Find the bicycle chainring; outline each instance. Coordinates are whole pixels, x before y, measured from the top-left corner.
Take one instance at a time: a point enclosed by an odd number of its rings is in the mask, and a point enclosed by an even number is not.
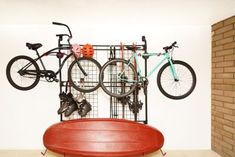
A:
[[[52,82],[56,80],[56,76],[55,72],[51,71],[46,71],[45,74],[45,78],[48,82]]]

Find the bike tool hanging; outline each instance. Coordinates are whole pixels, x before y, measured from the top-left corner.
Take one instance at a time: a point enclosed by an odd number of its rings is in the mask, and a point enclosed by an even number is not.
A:
[[[135,121],[137,121],[137,115],[142,108],[143,104],[140,100],[139,102],[139,92],[141,88],[140,89],[140,85],[137,85],[134,91],[133,92],[133,99],[132,103],[131,101],[128,102],[130,110],[132,111],[134,115]],[[133,53],[137,53],[137,50],[138,48],[134,42],[132,45],[132,48],[131,48],[133,52]],[[137,59],[133,58],[133,64],[136,70],[137,70],[137,65],[136,60]],[[134,77],[139,77],[137,76],[133,76],[133,78],[133,80],[137,79],[135,78]]]
[[[129,100],[131,98],[128,96],[125,97],[117,98],[121,103],[122,105],[122,118],[125,118],[125,106]],[[124,45],[121,41],[120,45],[121,57],[121,59],[124,59]],[[121,83],[121,93],[125,93],[126,84],[125,81],[122,80]],[[124,71],[124,64],[121,64],[121,71]],[[125,73],[123,73],[121,77],[121,78],[125,79],[126,75],[125,77]]]
[[[92,110],[91,104],[88,102],[85,96],[85,93],[84,92],[80,92],[77,96],[76,99],[75,99],[78,105],[78,113],[81,117],[85,117],[87,114],[88,113]],[[81,80],[81,84],[79,85],[84,86],[85,82],[84,84],[84,80]]]
[[[118,114],[117,113],[117,99],[111,96],[110,97],[110,117],[115,118],[117,118]],[[115,75],[118,75],[112,72],[117,71],[115,68],[117,68],[116,65],[111,65],[109,70],[110,78],[110,87],[111,89],[114,85],[116,87],[117,85],[117,80]],[[116,58],[116,50],[115,46],[110,46],[110,52],[109,57],[110,55],[109,60],[117,59]],[[110,90],[116,90],[116,88],[113,89]]]

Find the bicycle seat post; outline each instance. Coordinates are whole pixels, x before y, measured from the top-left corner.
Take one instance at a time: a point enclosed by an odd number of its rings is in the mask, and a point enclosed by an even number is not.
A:
[[[44,70],[46,70],[45,66],[41,58],[37,49],[34,50],[39,58],[39,60]]]

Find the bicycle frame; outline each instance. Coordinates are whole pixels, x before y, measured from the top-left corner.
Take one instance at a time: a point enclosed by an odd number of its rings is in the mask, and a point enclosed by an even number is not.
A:
[[[139,55],[147,57],[158,56],[162,55],[164,56],[162,60],[152,69],[150,71],[147,75],[146,77],[143,76],[141,72],[140,64],[138,59],[139,53],[138,55],[135,51],[133,54],[128,61],[129,61],[128,65],[128,67],[131,62],[130,61],[134,59],[136,60],[137,68],[137,73],[139,76],[141,82],[144,81],[143,78],[149,78],[162,64],[166,59],[169,62],[170,66],[170,70],[175,80],[178,80],[178,76],[177,76],[175,68],[173,63],[171,57],[168,52],[164,53],[160,54],[162,53],[151,53],[141,54]],[[130,80],[127,80],[127,81],[131,81]],[[131,80],[132,81],[133,81],[135,80]]]
[[[58,47],[50,50],[46,52],[41,55],[38,54],[38,51],[37,53],[38,57],[34,59],[36,62],[39,60],[43,68],[43,70],[47,70],[44,64],[42,59],[45,55],[46,56],[53,54],[59,55],[57,54],[66,55],[63,53],[59,51],[62,50],[71,50],[71,47],[69,46],[65,46],[67,47]],[[56,75],[60,72],[68,58],[72,56],[70,55],[73,55],[73,53],[71,53],[66,56],[66,57],[62,62],[61,66],[59,68],[55,73]],[[55,50],[58,50],[56,53]]]

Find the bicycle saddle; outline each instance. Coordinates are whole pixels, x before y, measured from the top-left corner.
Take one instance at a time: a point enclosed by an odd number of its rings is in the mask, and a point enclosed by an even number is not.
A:
[[[32,43],[26,43],[26,45],[29,49],[36,50],[41,47],[42,47],[42,44],[40,43],[30,44]]]
[[[128,50],[135,51],[141,49],[141,47],[137,46],[125,46]]]

